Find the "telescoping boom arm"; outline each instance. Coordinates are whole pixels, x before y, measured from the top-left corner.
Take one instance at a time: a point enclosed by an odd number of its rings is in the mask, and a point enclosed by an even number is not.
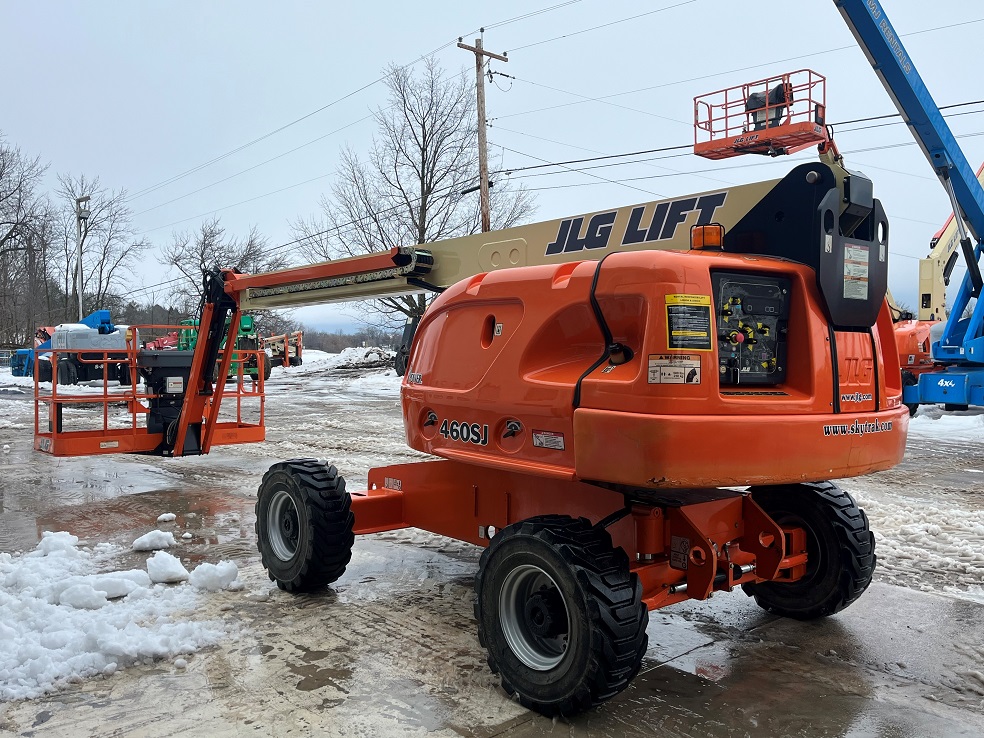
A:
[[[984,311],[979,302],[969,322],[962,322],[961,318],[971,299],[979,297],[982,289],[982,280],[979,262],[982,251],[981,240],[984,235],[984,190],[889,20],[880,0],[833,0],[951,199],[960,245],[968,269],[956,297],[941,339],[934,347],[934,359],[945,362],[984,364]],[[967,399],[925,397],[921,400],[967,404]],[[972,245],[971,235],[977,243]]]

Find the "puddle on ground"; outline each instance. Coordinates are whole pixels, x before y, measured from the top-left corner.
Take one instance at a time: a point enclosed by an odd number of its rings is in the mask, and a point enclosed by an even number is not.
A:
[[[181,558],[194,562],[248,556],[255,554],[253,499],[214,489],[195,490],[167,489],[52,507],[37,515],[14,511],[0,511],[0,551],[29,550],[38,542],[43,531],[68,531],[89,545],[107,542],[126,548],[139,536],[155,529],[173,532]],[[156,518],[165,512],[175,514],[175,521],[158,523]]]

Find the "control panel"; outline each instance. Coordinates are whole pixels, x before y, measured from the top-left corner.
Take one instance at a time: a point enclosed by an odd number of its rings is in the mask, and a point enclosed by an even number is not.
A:
[[[713,273],[712,278],[714,294],[716,330],[718,342],[720,385],[777,385],[785,380],[790,281],[784,278],[741,273]]]

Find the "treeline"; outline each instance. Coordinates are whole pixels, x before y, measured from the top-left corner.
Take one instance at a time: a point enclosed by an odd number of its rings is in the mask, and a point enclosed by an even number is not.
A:
[[[81,175],[58,175],[53,191],[45,191],[43,183],[48,165],[9,144],[0,135],[0,344],[20,345],[33,336],[36,325],[52,325],[77,318],[79,291],[83,293],[83,311],[104,303],[114,294],[124,294],[131,267],[150,244],[134,231],[124,191],[112,191],[101,186],[98,180]],[[80,222],[83,247],[80,284],[78,248]]]
[[[346,348],[367,346],[394,349],[398,348],[402,337],[402,332],[393,332],[371,327],[349,334],[305,329],[301,325],[298,329],[303,330],[303,345],[305,349],[313,349],[325,351],[331,353],[338,353]]]
[[[155,253],[151,243],[137,234],[125,190],[114,191],[101,186],[98,179],[82,175],[56,175],[54,190],[46,189],[47,165],[4,140],[0,132],[0,347],[13,348],[31,345],[37,327],[78,321],[80,291],[83,316],[99,309],[108,309],[115,324],[177,324],[183,319],[197,316],[203,271],[217,265],[254,273],[284,268],[290,264],[285,254],[269,247],[267,240],[253,228],[244,238],[228,234],[216,218],[205,221],[195,231],[173,234],[171,242]],[[134,283],[133,267],[150,256],[179,275],[160,284],[145,287]],[[257,329],[263,335],[283,333],[296,327],[289,317],[270,313],[256,315]]]

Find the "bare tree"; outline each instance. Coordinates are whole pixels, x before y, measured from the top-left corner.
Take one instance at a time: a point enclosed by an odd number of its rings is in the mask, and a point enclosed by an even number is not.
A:
[[[65,294],[66,310],[77,301],[79,288],[90,310],[101,308],[114,290],[126,291],[133,286],[125,282],[129,269],[150,244],[146,239],[140,239],[131,221],[131,214],[124,189],[114,192],[100,186],[98,177],[89,179],[84,174],[79,176],[59,175],[56,194],[61,202],[60,227],[57,237],[63,290]],[[91,196],[87,206],[90,212],[84,233],[82,260],[82,285],[77,285],[78,263],[76,240],[77,235],[76,199],[86,195]]]
[[[195,311],[201,298],[204,273],[215,267],[234,268],[246,273],[254,273],[286,268],[288,260],[283,252],[272,251],[264,237],[253,227],[245,238],[229,238],[217,217],[202,223],[198,231],[174,234],[172,243],[162,249],[162,263],[175,268],[183,276],[174,291],[182,308],[189,313]]]
[[[50,242],[51,211],[47,198],[39,190],[46,168],[37,157],[33,158],[24,155],[19,148],[9,145],[0,136],[0,342],[14,345],[23,344],[33,333],[37,321],[52,322],[47,314],[51,306],[44,298],[51,295],[50,272],[47,249]]]
[[[381,251],[397,246],[421,244],[471,234],[481,230],[478,194],[461,194],[478,183],[476,114],[474,90],[463,74],[446,76],[436,59],[427,59],[419,77],[408,68],[391,65],[388,70],[389,105],[374,112],[378,132],[366,161],[350,149],[343,150],[337,181],[321,202],[322,213],[309,218],[301,218],[291,224],[303,255],[315,261]],[[492,191],[492,224],[495,229],[512,226],[529,217],[533,209],[532,195],[521,189],[511,189],[503,182]],[[424,294],[381,299],[370,308],[390,326],[421,313],[427,307]]]
[[[41,164],[39,156],[32,159],[24,156],[19,148],[8,145],[0,137],[0,255],[16,250],[24,250],[23,237],[31,230],[39,214],[47,208],[43,198],[38,195],[37,188],[47,168]]]

